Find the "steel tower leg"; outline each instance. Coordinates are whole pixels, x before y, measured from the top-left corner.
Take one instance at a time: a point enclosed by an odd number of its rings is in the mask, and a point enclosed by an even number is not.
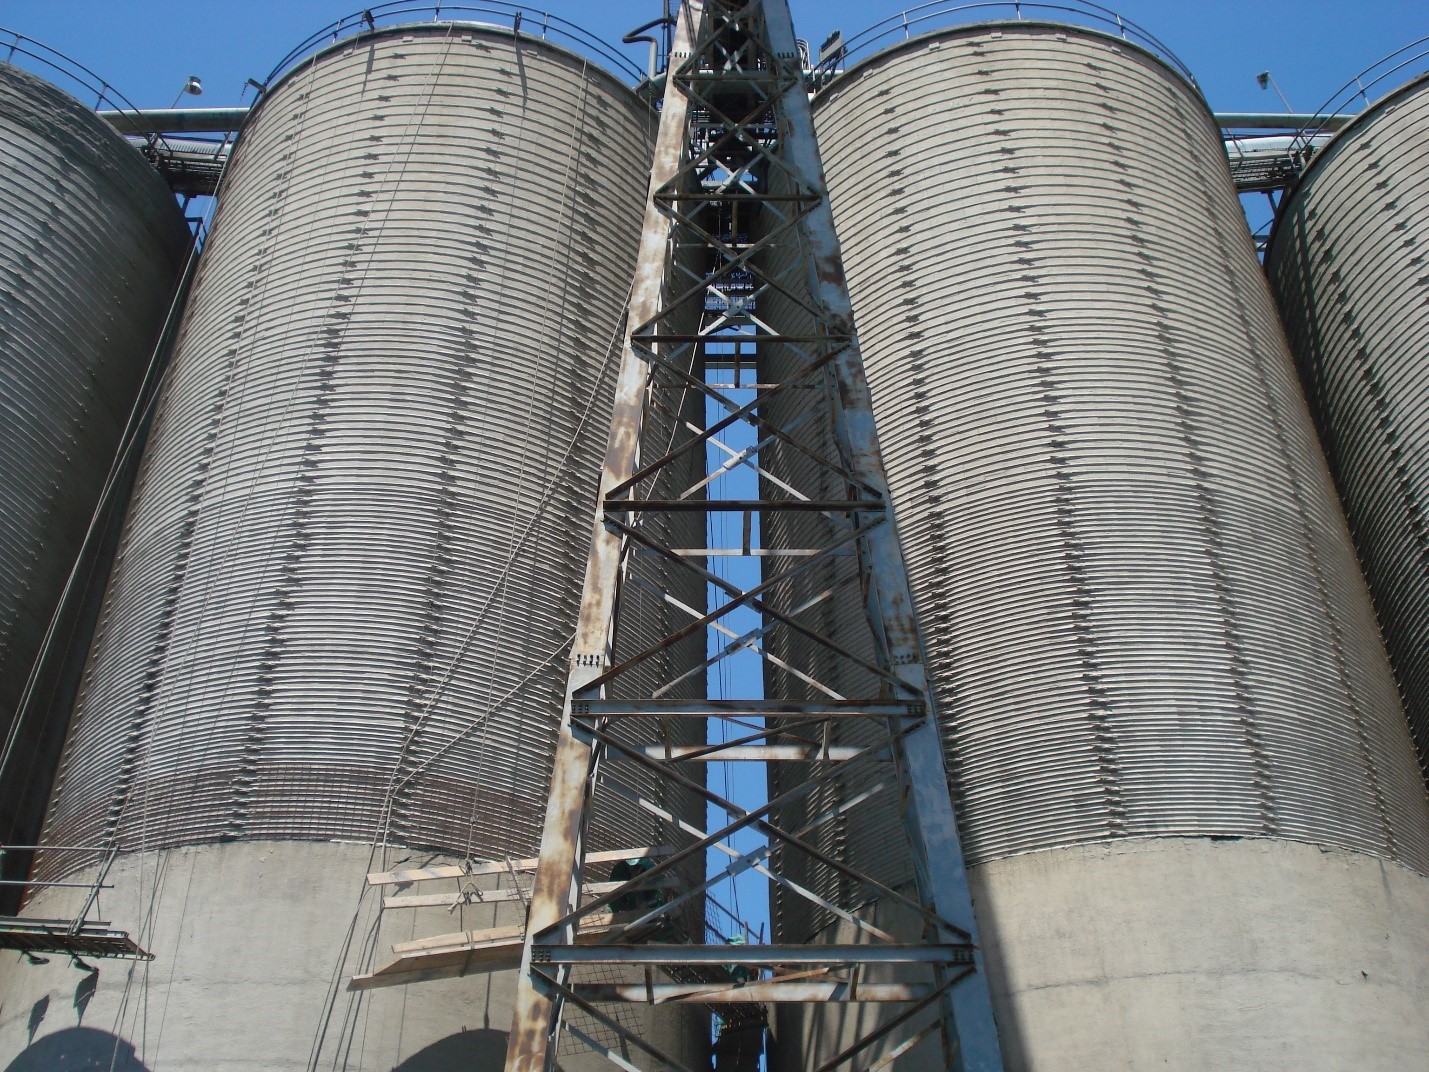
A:
[[[897,534],[787,0],[685,0],[676,28],[604,468],[509,1042],[506,1072],[550,1072],[565,1006],[583,1010],[627,1043],[623,1056],[591,1042],[623,1069],[684,1067],[600,1011],[599,1003],[693,1001],[726,1009],[755,1002],[899,1002],[907,1005],[823,1066],[831,1070],[880,1053],[879,1066],[933,1034],[941,1036],[946,1069],[993,1072],[1002,1066],[918,627]],[[808,668],[778,665],[830,698],[808,704],[751,700],[671,701],[664,687],[631,691],[632,671],[681,638],[712,627],[733,641],[710,664],[734,650],[759,650],[767,633],[784,629],[848,661],[880,683],[879,696],[850,699],[821,684]],[[862,933],[860,944],[708,946],[701,932],[676,941],[651,926],[676,917],[705,887],[667,894],[674,869],[714,847],[733,857],[726,874],[753,869]],[[731,822],[706,832],[625,787],[615,790],[671,824],[675,852],[610,892],[582,897],[583,837],[593,802],[611,764],[629,764],[723,810]],[[788,552],[788,565],[747,590],[702,567],[703,555],[726,549],[674,547],[659,521],[680,512],[814,511],[834,521],[827,544]],[[703,498],[704,483],[656,498],[651,490],[675,463],[740,421],[754,428],[760,441],[801,453],[844,493],[821,497],[776,480],[784,494],[751,502]],[[638,653],[617,652],[615,638],[631,556],[639,552],[693,571],[727,599],[709,613],[691,607],[685,628]],[[877,655],[872,664],[835,644],[770,596],[787,580],[852,550]],[[832,815],[880,804],[900,807],[916,878],[916,897],[905,897],[816,847],[807,834]],[[789,855],[802,855],[884,901],[901,905],[923,923],[922,942],[900,943],[865,919],[780,872]],[[743,809],[687,775],[692,762],[738,760],[818,763],[762,808]],[[791,357],[799,369],[781,384],[760,384],[756,402],[744,404],[706,382],[706,356],[713,343],[733,341]],[[701,392],[727,415],[652,460],[640,458],[645,419],[675,390]],[[873,762],[890,770],[880,801],[847,800],[795,830],[788,829],[780,811],[855,765]],[[838,457],[820,456],[795,427],[778,427],[765,408],[775,396],[795,390],[824,391]],[[667,727],[691,719],[740,721],[740,744],[674,749]],[[849,719],[871,720],[889,731],[876,747],[834,748],[830,743]],[[594,985],[575,980],[575,969],[592,964],[643,972],[644,983]],[[883,964],[926,973],[927,983],[865,984],[861,971]],[[760,296],[797,305],[798,325],[770,323],[757,313]],[[766,625],[738,636],[723,623],[740,607],[758,611]],[[770,847],[741,854],[723,843],[733,831],[761,832]],[[635,912],[609,912],[639,892],[647,896]],[[734,459],[760,473],[756,449]],[[785,255],[795,242],[804,253],[791,270]],[[603,911],[599,933],[581,927]]]

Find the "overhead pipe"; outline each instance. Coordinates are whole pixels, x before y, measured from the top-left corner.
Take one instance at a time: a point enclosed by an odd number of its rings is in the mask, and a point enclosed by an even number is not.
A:
[[[217,133],[238,130],[248,112],[247,106],[230,108],[149,109],[134,111],[102,110],[97,113],[122,134]],[[1297,130],[1312,127],[1319,130],[1338,130],[1355,118],[1355,114],[1345,113],[1323,116],[1306,113],[1258,113],[1224,112],[1215,114],[1216,121],[1224,129],[1254,129]],[[664,20],[655,20],[628,35],[631,40],[656,42],[652,37],[637,37],[641,32],[660,25]]]
[[[1253,129],[1298,130],[1309,128],[1332,131],[1340,129],[1356,118],[1356,114],[1346,113],[1323,115],[1308,113],[1253,113],[1225,112],[1215,114],[1215,119],[1222,129]]]
[[[247,106],[221,108],[184,108],[148,109],[135,111],[101,110],[97,114],[122,134],[213,133],[220,133],[238,130],[250,110]]]

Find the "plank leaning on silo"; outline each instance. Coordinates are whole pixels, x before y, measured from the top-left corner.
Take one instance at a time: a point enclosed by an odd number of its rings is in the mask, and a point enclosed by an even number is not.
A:
[[[10,730],[24,688],[80,548],[167,313],[189,240],[182,216],[163,181],[142,156],[85,106],[45,80],[15,66],[0,63],[0,737]],[[37,837],[64,728],[63,718],[44,711],[43,696],[22,725],[0,797],[0,841],[31,843]]]
[[[1126,41],[1071,27],[1021,22],[929,34],[854,65],[817,98],[820,138],[900,529],[939,703],[1006,1057],[1012,1069],[1404,1068],[1429,1050],[1422,1009],[1429,949],[1429,809],[1361,575],[1227,171],[1219,132],[1198,92],[1161,61]],[[781,1067],[809,1068],[837,1051],[842,1026],[795,1014],[781,1019]],[[824,835],[855,864],[906,882],[906,861],[888,859],[884,832],[853,820]],[[776,938],[852,940],[853,935],[785,902],[776,907]]]
[[[302,1069],[360,1051],[371,1066],[424,1068],[458,1058],[480,1068],[504,1055],[510,978],[501,974],[349,996],[343,979],[388,960],[392,942],[521,922],[520,901],[376,914],[380,889],[359,900],[368,870],[466,855],[495,860],[535,856],[602,451],[625,301],[643,206],[654,117],[629,89],[582,58],[542,41],[465,25],[421,24],[343,40],[288,72],[252,113],[236,149],[149,444],[46,830],[50,841],[122,844],[105,913],[157,954],[145,1000],[167,1005],[160,1067]],[[0,1030],[6,1048],[25,1047],[25,1009],[68,976],[47,966],[11,980]],[[122,973],[104,973],[88,1013],[139,1046],[145,1037]],[[672,1051],[699,1055],[707,1046],[707,1023],[693,1010],[636,1014]],[[653,830],[626,806],[590,832],[597,850],[639,845]],[[57,915],[68,901],[56,890],[33,899],[31,912]],[[45,1019],[42,1035],[75,1023],[65,1012]],[[49,857],[46,874],[63,874],[67,860]],[[562,1056],[566,1068],[586,1068],[590,1058]]]
[[[1386,96],[1337,134],[1288,193],[1268,245],[1265,263],[1287,332],[1350,521],[1425,770],[1429,772],[1429,492],[1429,166],[1429,79],[1427,75]]]

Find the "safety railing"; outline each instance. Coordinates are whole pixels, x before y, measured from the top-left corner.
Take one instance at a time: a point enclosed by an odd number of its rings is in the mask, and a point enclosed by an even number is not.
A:
[[[0,27],[0,61],[22,68],[45,79],[81,102],[97,110],[104,109],[139,115],[139,109],[121,93],[99,75],[68,56],[36,40],[4,27]],[[147,135],[140,149],[150,148],[163,143],[159,135]]]
[[[1136,44],[1163,60],[1195,87],[1197,83],[1189,68],[1162,42],[1148,31],[1109,8],[1080,0],[1065,0],[1061,3],[988,2],[936,2],[921,4],[882,20],[846,39],[837,34],[824,43],[815,59],[814,80],[817,85],[825,84],[857,58],[907,39],[941,29],[985,21],[1051,21],[1086,27],[1117,36]]]
[[[392,26],[422,23],[472,23],[494,27],[514,33],[555,43],[609,68],[612,72],[635,83],[646,77],[640,66],[598,37],[576,24],[553,14],[509,3],[493,2],[472,4],[392,0],[344,17],[313,34],[279,61],[260,88],[270,87],[282,76],[318,52],[338,42]]]
[[[1421,37],[1384,57],[1360,72],[1331,95],[1314,114],[1314,118],[1299,128],[1293,137],[1289,152],[1300,171],[1306,166],[1320,144],[1326,141],[1334,118],[1355,110],[1365,110],[1378,99],[1372,92],[1383,88],[1390,92],[1429,73],[1429,36]]]

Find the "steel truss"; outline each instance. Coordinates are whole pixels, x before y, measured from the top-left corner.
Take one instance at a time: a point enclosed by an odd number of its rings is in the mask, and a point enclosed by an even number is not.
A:
[[[507,1072],[550,1072],[565,1009],[579,1010],[622,1042],[618,1052],[573,1026],[568,1032],[622,1068],[692,1071],[601,1008],[612,1003],[696,1002],[722,1010],[775,1003],[901,1003],[821,1068],[883,1068],[930,1036],[941,1039],[944,1069],[995,1070],[1001,1063],[938,732],[815,138],[804,76],[786,0],[685,0],[676,27],[611,426],[513,1017]],[[702,933],[671,941],[671,927],[717,883],[751,869],[850,928],[862,939],[850,944],[708,945]],[[677,849],[626,882],[583,885],[584,838],[598,795],[613,793],[665,823]],[[917,880],[911,897],[851,868],[810,840],[812,832],[855,809],[898,808]],[[617,627],[637,589],[655,587],[638,575],[642,559],[658,559],[720,593],[708,611],[655,591],[687,616],[686,624],[632,652],[617,649]],[[863,597],[874,641],[872,659],[845,649],[810,625],[808,611],[833,595],[828,589],[791,608],[776,597],[791,581],[838,558]],[[824,698],[816,702],[673,699],[676,687],[738,651],[757,651],[771,667]],[[801,765],[765,805],[747,810],[708,788],[697,764],[734,760]],[[878,696],[846,697],[764,645],[776,631],[797,635],[876,681]],[[778,511],[816,512],[834,535],[822,546],[762,550],[751,547],[750,517]],[[706,498],[715,475],[669,487],[708,446],[760,476],[763,497],[750,501]],[[677,546],[675,517],[728,510],[745,517],[741,548]],[[726,641],[707,661],[656,687],[632,687],[663,652],[709,630]],[[705,830],[612,775],[629,769],[726,814],[722,828]],[[859,897],[841,905],[799,882],[786,863],[799,856],[839,875]],[[921,942],[901,942],[858,913],[872,899],[899,906],[922,924]],[[806,492],[761,466],[758,452],[771,446],[797,454],[818,472],[818,489]],[[764,579],[746,589],[705,567],[713,555],[763,555]],[[770,403],[797,390],[817,392],[824,404],[782,425],[770,417]],[[669,892],[682,865],[700,864],[711,848],[730,857],[724,872]],[[870,769],[863,788],[831,805],[815,791],[857,768]],[[672,398],[694,391],[724,417],[696,428]],[[651,450],[642,432],[653,415],[688,432],[663,450]],[[687,744],[692,722],[739,727],[733,741]],[[589,964],[619,968],[639,983],[579,982],[576,969]],[[884,728],[871,745],[836,744],[850,720]],[[720,437],[738,424],[754,429],[755,446],[736,450]],[[767,845],[740,853],[727,840],[742,829],[760,832]],[[882,966],[923,982],[865,982],[864,972]],[[742,607],[761,615],[762,626],[740,633],[728,621]],[[819,450],[810,426],[820,420],[838,445],[836,457]],[[766,373],[774,347],[795,371],[774,383]],[[782,324],[759,312],[761,304],[799,311]],[[708,370],[731,368],[733,384],[710,383]],[[782,818],[795,803],[805,807],[796,830]],[[578,943],[576,934],[598,917],[602,931]],[[754,356],[754,384],[740,384],[748,356]],[[742,404],[729,388],[742,387],[756,399]],[[643,892],[637,910],[612,912]]]

